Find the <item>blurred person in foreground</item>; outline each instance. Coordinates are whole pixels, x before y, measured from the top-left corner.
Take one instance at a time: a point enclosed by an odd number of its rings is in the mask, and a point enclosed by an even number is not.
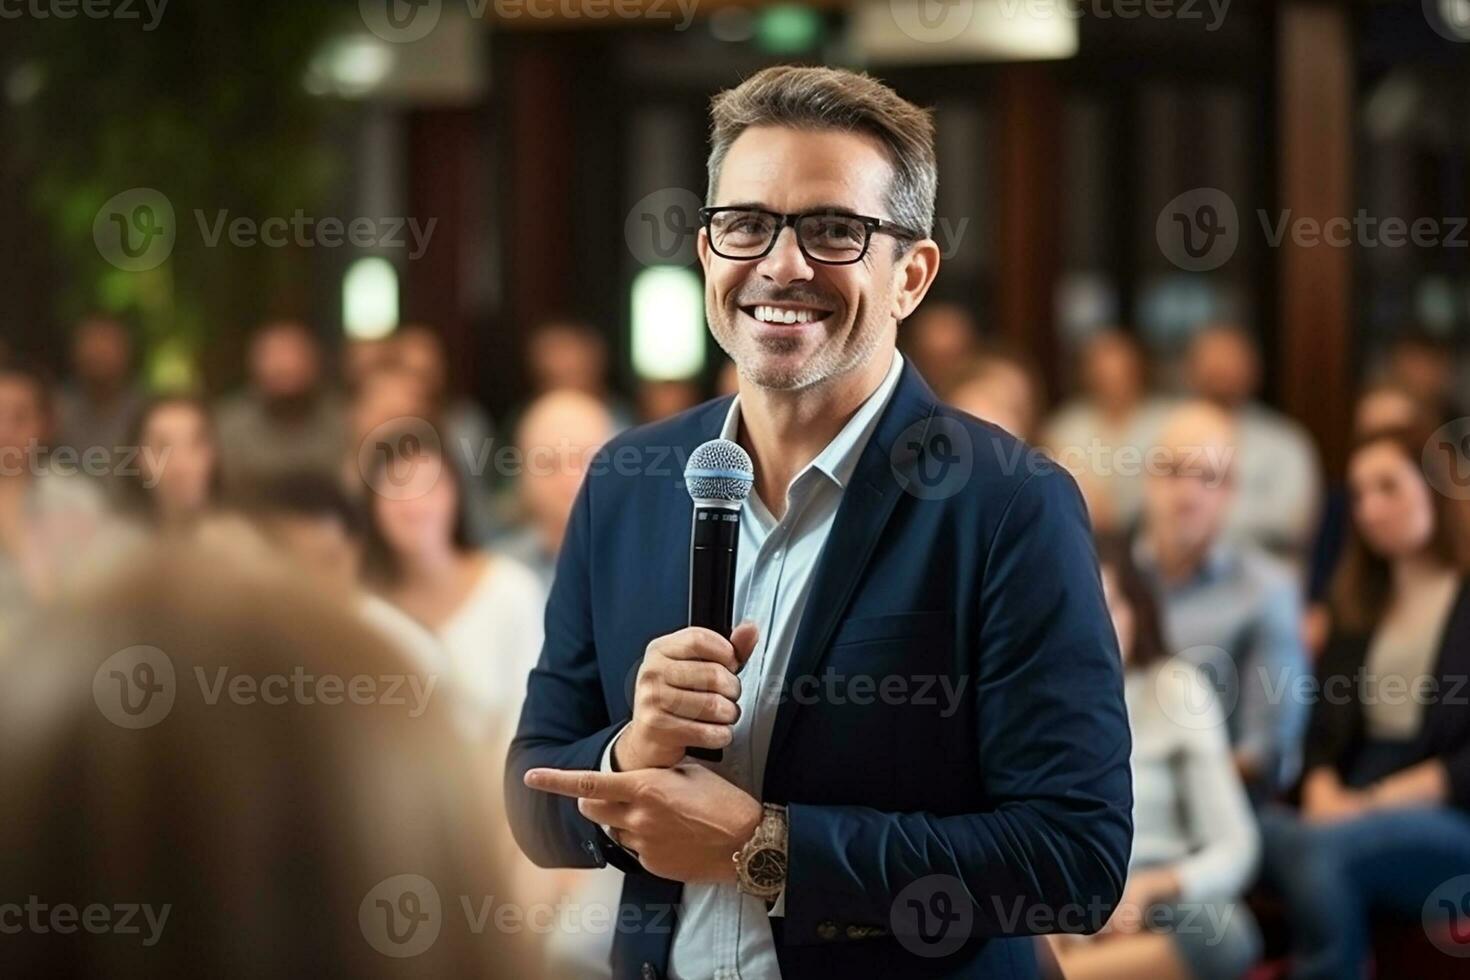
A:
[[[1053,937],[1053,947],[1066,980],[1234,980],[1245,975],[1261,954],[1259,928],[1241,897],[1255,875],[1260,844],[1254,815],[1233,762],[1223,713],[1213,690],[1195,665],[1168,653],[1158,609],[1148,586],[1133,567],[1124,543],[1106,538],[1098,545],[1102,580],[1125,668],[1125,692],[1132,738],[1135,837],[1127,884],[1118,909],[1104,932],[1094,938]]]
[[[362,585],[364,520],[338,483],[312,471],[278,475],[255,487],[244,508],[264,537],[295,569],[309,579],[317,593],[338,600],[357,610],[363,619],[411,657],[424,672],[437,677],[448,670],[447,656],[439,640],[417,621]]]
[[[1236,432],[1235,494],[1227,525],[1230,533],[1247,537],[1290,562],[1303,561],[1317,527],[1322,483],[1315,444],[1301,425],[1255,400],[1260,386],[1259,354],[1253,339],[1237,324],[1212,324],[1198,331],[1186,354],[1186,380],[1193,394],[1217,405],[1232,417]]]
[[[1120,329],[1105,329],[1089,338],[1079,352],[1076,372],[1081,391],[1077,397],[1060,406],[1047,422],[1040,442],[1077,479],[1087,500],[1094,525],[1099,531],[1123,533],[1133,526],[1141,512],[1147,454],[1156,441],[1168,409],[1164,401],[1151,397],[1145,356],[1136,339]]]
[[[142,405],[142,395],[134,381],[134,345],[127,326],[114,317],[97,314],[82,319],[73,330],[70,349],[70,376],[57,395],[57,445],[81,453],[104,453],[108,462],[125,446],[136,445],[125,440],[128,427]]]
[[[976,356],[959,367],[946,400],[953,406],[998,426],[1017,438],[1028,441],[1032,439],[1045,401],[1041,378],[1032,360],[1005,344],[989,343],[982,346]]]
[[[1226,529],[1237,487],[1236,430],[1234,419],[1209,402],[1187,402],[1175,409],[1164,424],[1146,481],[1143,520],[1134,543],[1133,558],[1160,600],[1170,651],[1202,667],[1220,696],[1239,770],[1256,801],[1268,799],[1296,779],[1307,709],[1298,699],[1283,695],[1309,674],[1299,629],[1301,599],[1294,575],[1283,563],[1249,540],[1230,537]]]
[[[24,632],[0,664],[0,868],[7,928],[0,954],[6,975],[70,978],[217,977],[534,977],[534,965],[516,936],[496,928],[477,929],[460,903],[503,902],[503,839],[490,819],[497,798],[479,750],[457,738],[446,712],[411,663],[342,607],[315,596],[309,580],[207,550],[174,548],[142,558],[126,577],[64,603]]]
[[[367,527],[364,575],[369,586],[433,633],[443,645],[454,681],[471,715],[468,721],[479,735],[502,747],[507,745],[526,690],[526,679],[537,660],[542,642],[546,591],[531,571],[508,556],[476,546],[469,536],[463,510],[464,495],[458,472],[439,448],[390,435],[366,476]]]
[[[217,406],[216,419],[224,481],[229,491],[245,490],[252,481],[274,473],[310,469],[335,475],[347,442],[342,405],[323,377],[321,347],[305,324],[292,320],[266,322],[253,333],[249,346],[247,389],[225,399]]]
[[[1318,668],[1299,812],[1275,807],[1262,814],[1266,880],[1287,902],[1293,943],[1291,976],[1297,980],[1325,980],[1361,976],[1368,959],[1372,912],[1428,927],[1445,909],[1428,901],[1445,880],[1470,873],[1470,714],[1464,707],[1464,685],[1470,673],[1470,581],[1467,577],[1465,503],[1442,492],[1449,478],[1443,457],[1422,454],[1428,435],[1397,430],[1366,435],[1347,460],[1353,531],[1332,589],[1333,631]]]
[[[979,331],[970,313],[958,303],[937,302],[924,305],[905,325],[899,348],[911,359],[916,369],[942,398],[947,398],[961,381],[966,368],[980,352]]]
[[[54,468],[47,456],[54,428],[54,389],[46,374],[17,360],[0,364],[0,638],[27,610],[53,597],[69,577],[86,570],[94,555],[93,548],[108,521],[104,496],[94,482],[79,475],[75,468]]]
[[[626,874],[611,970],[617,978],[1028,978],[1036,976],[1035,933],[1098,930],[1121,892],[1131,833],[1127,729],[1116,640],[1110,631],[1081,498],[1068,475],[1003,432],[942,404],[895,346],[900,323],[918,307],[938,272],[940,249],[931,237],[937,176],[932,116],[869,76],[826,68],[779,66],[760,71],[714,99],[708,195],[697,240],[711,333],[740,366],[739,394],[613,438],[606,452],[615,465],[590,471],[574,507],[546,616],[546,645],[532,678],[506,776],[507,805],[518,844],[543,867],[619,866]],[[754,461],[754,485],[742,508],[731,636],[687,626],[691,501],[677,462],[714,437],[740,442]],[[936,476],[921,433],[937,431],[973,446],[972,464],[945,494],[921,495],[916,481]],[[911,687],[950,684],[947,708]],[[688,756],[689,747],[722,750],[717,761]]]
[[[145,403],[131,422],[126,444],[136,450],[134,465],[120,475],[121,512],[147,528],[168,533],[189,531],[219,503],[220,485],[218,450],[211,414],[206,402],[188,395],[173,395],[154,398]]]
[[[614,433],[613,421],[603,402],[581,392],[562,390],[542,395],[530,404],[520,419],[516,440],[521,460],[521,471],[515,485],[520,517],[515,528],[497,542],[497,547],[533,571],[549,594],[557,560],[579,487],[595,455]]]

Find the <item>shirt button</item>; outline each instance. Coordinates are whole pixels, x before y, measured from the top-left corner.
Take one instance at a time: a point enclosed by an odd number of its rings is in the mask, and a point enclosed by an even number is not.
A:
[[[828,921],[824,921],[817,926],[817,933],[819,937],[824,940],[832,940],[838,937],[838,929],[835,923]]]

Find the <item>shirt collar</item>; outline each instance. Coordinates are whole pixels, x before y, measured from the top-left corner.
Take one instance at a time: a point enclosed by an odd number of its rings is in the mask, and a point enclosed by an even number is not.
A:
[[[794,485],[809,469],[816,469],[822,472],[841,488],[845,489],[874,430],[883,411],[897,387],[904,361],[900,353],[894,349],[891,363],[885,376],[876,389],[858,409],[834,438],[793,481]],[[721,438],[737,441],[740,417],[740,400],[737,394],[729,407],[721,432]]]

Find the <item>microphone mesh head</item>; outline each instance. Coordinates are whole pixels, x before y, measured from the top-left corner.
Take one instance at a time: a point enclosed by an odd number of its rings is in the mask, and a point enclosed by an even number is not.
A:
[[[749,456],[739,445],[730,440],[716,439],[701,444],[691,454],[685,467],[685,479],[689,495],[696,500],[716,500],[740,503],[746,499],[753,485],[753,466]]]

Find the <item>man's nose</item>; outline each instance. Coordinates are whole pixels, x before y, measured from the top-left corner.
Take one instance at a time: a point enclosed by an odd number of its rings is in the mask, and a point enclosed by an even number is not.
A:
[[[760,262],[757,269],[758,274],[779,284],[810,280],[814,276],[814,271],[806,257],[801,251],[794,228],[786,227],[781,230],[771,251]]]

